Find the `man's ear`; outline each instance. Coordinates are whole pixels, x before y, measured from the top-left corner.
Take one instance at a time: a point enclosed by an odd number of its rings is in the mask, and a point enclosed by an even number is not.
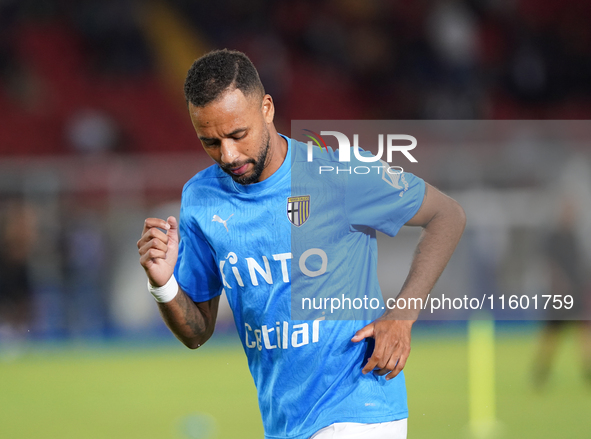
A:
[[[262,102],[262,112],[266,123],[269,124],[273,122],[274,116],[274,104],[272,98],[269,94],[267,94],[263,97]]]

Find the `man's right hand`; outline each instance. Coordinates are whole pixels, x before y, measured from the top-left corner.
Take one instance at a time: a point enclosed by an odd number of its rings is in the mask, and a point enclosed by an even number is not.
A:
[[[137,244],[140,256],[140,263],[145,270],[151,285],[158,287],[165,285],[173,274],[175,265],[178,257],[178,246],[179,242],[178,225],[176,218],[171,216],[165,220],[154,218],[149,218],[145,220],[142,236]],[[166,234],[160,229],[167,230]]]

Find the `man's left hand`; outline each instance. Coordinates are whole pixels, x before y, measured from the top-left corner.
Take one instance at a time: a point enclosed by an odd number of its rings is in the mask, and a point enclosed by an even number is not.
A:
[[[405,365],[411,349],[410,345],[411,341],[411,329],[414,321],[410,320],[389,320],[380,318],[356,332],[355,336],[350,340],[353,342],[359,342],[368,337],[373,337],[375,340],[375,345],[373,353],[362,370],[362,374],[366,374],[378,366],[379,369],[374,372],[380,376],[387,375],[385,380],[390,380],[398,375]]]

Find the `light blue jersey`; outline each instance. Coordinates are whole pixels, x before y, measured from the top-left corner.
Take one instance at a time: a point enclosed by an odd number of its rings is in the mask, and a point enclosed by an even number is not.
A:
[[[216,165],[196,174],[183,189],[180,224],[181,241],[175,275],[182,289],[196,302],[202,302],[226,292],[257,390],[266,438],[308,438],[317,431],[335,422],[377,423],[406,418],[408,414],[403,372],[390,381],[372,374],[362,375],[361,368],[367,358],[367,342],[351,343],[355,333],[384,312],[377,277],[377,251],[375,229],[392,236],[419,210],[424,194],[424,182],[411,174],[390,175],[377,169],[367,175],[343,172],[319,175],[319,164],[345,167],[331,150],[317,155],[312,163],[307,161],[307,145],[287,138],[288,152],[284,163],[272,176],[261,182],[244,186],[237,184]],[[379,306],[346,309],[336,312],[318,306],[321,298],[360,298],[379,300]],[[347,167],[362,164],[353,160]]]

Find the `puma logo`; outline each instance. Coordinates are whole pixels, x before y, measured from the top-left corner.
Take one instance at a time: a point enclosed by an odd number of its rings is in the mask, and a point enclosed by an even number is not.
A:
[[[226,220],[222,220],[220,216],[216,215],[214,215],[212,221],[221,223],[222,224],[223,224],[227,232],[229,232],[227,224],[227,221],[235,214],[231,214]]]

